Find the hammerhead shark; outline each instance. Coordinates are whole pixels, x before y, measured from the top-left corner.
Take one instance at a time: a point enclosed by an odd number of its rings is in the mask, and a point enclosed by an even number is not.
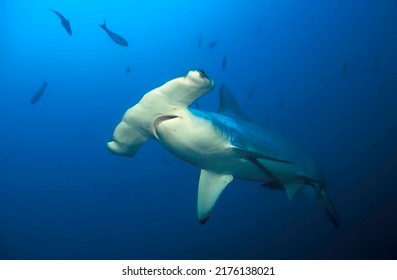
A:
[[[113,137],[107,144],[108,149],[116,155],[133,156],[146,141],[151,138],[159,142],[174,155],[201,168],[198,190],[197,212],[200,223],[204,224],[208,219],[220,195],[234,178],[260,181],[262,185],[270,188],[285,191],[291,201],[302,188],[312,188],[335,226],[339,228],[339,219],[333,206],[325,191],[326,184],[322,172],[308,155],[284,137],[268,129],[252,123],[242,111],[233,95],[225,85],[220,86],[220,98],[219,113],[208,112],[188,107],[199,98],[213,89],[215,82],[202,70],[190,70],[186,76],[170,80],[161,86],[146,93],[138,103],[126,111],[121,121],[114,130]]]

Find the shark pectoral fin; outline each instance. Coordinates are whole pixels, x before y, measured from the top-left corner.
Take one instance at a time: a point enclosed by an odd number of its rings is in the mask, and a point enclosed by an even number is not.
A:
[[[284,185],[285,190],[290,201],[292,201],[298,191],[304,184],[302,181],[295,181]]]
[[[198,217],[201,224],[204,224],[208,219],[212,210],[220,195],[225,188],[233,179],[232,175],[225,174],[221,174],[214,172],[202,169],[201,171],[198,190],[198,199],[197,203]]]

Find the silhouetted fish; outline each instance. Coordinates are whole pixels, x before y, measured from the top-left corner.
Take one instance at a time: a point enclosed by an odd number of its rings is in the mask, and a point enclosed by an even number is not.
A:
[[[30,102],[32,105],[36,103],[40,100],[43,95],[48,83],[44,81],[43,80],[43,84],[42,86],[32,97]]]
[[[218,45],[218,41],[213,41],[211,42],[210,42],[208,46],[209,48],[213,48]]]
[[[198,43],[197,44],[200,49],[202,45],[202,35],[201,33],[198,39]]]
[[[79,140],[89,140],[91,137],[91,133],[89,129],[87,128],[84,129],[78,132],[78,136]]]
[[[53,12],[60,18],[61,22],[61,23],[64,28],[71,37],[72,34],[72,29],[71,31],[70,21],[65,18],[62,14],[54,10],[50,10],[52,9],[49,10]]]
[[[100,186],[100,185],[97,180],[93,179],[91,179],[90,186],[94,188],[99,188]]]
[[[257,27],[257,34],[260,34],[262,31],[262,25],[259,23]]]
[[[345,62],[342,67],[342,75],[346,75],[348,66],[346,62]]]
[[[127,67],[125,72],[128,73],[132,70],[128,67]]]
[[[165,165],[170,165],[170,162],[168,161],[166,157],[160,155],[160,157]]]
[[[222,69],[225,70],[227,65],[227,56],[224,56],[224,57],[222,61]]]
[[[381,82],[379,85],[378,83],[378,88],[377,89],[378,93],[383,93],[384,91],[384,86]]]
[[[122,46],[128,47],[128,43],[124,38],[108,29],[106,25],[106,24],[105,20],[104,23],[99,25],[102,29],[104,29],[108,36],[116,43]]]
[[[247,95],[247,99],[251,99],[253,96],[255,89],[255,88],[256,87],[252,86],[249,91]]]
[[[372,75],[376,75],[378,73],[379,67],[379,58],[375,53],[373,56],[373,62]]]
[[[282,99],[280,97],[279,104],[279,109],[280,111],[283,110],[284,106],[284,103]]]
[[[200,106],[197,100],[196,99],[193,103],[193,105],[194,105],[196,109],[200,109]]]

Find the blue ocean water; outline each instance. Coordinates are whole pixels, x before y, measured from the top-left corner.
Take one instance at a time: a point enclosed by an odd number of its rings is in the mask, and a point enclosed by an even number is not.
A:
[[[397,259],[397,182],[396,178],[397,156],[397,4],[394,0],[371,1],[337,0],[229,1],[225,0],[181,1],[174,0],[96,1],[2,0],[0,4],[1,43],[0,66],[0,259]],[[197,102],[202,110],[217,111],[219,84],[227,84],[248,116],[257,123],[271,128],[285,135],[302,147],[317,161],[326,175],[329,194],[340,216],[341,228],[335,229],[318,204],[303,195],[290,202],[285,193],[262,187],[259,182],[236,180],[223,192],[207,224],[199,225],[196,209],[199,168],[177,159],[153,140],[146,143],[133,158],[119,157],[108,152],[106,144],[125,111],[141,99],[143,94],[169,80],[198,68],[204,69],[218,86]],[[128,47],[116,44],[99,26],[105,19],[108,28],[128,41]],[[48,9],[57,10],[70,21],[72,36],[67,33],[56,14]],[[41,88],[44,80],[48,85],[39,101],[30,105],[31,97]]]

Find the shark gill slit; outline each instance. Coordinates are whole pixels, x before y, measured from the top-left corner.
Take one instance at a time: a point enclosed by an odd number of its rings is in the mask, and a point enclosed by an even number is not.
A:
[[[178,116],[170,115],[164,115],[166,116],[161,116],[156,118],[153,123],[154,131],[155,136],[156,134],[156,138],[159,138],[156,132],[158,127],[162,122],[176,118],[178,118]]]

